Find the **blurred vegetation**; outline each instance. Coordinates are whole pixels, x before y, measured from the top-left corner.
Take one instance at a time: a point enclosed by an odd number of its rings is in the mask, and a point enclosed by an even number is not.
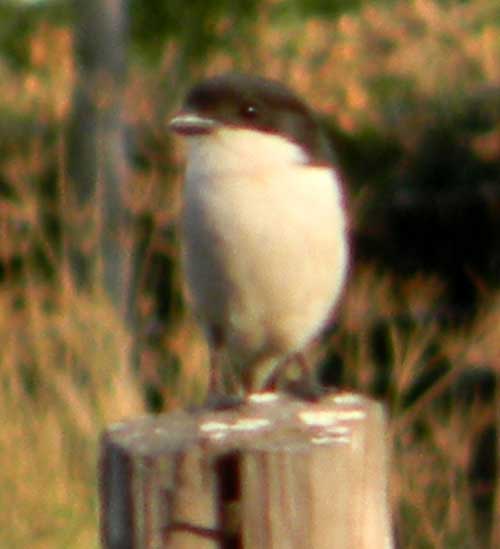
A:
[[[495,410],[500,362],[500,6],[496,0],[446,1],[427,0],[401,1],[248,0],[236,4],[225,0],[186,2],[130,1],[124,110],[129,172],[121,190],[126,223],[121,248],[130,266],[128,286],[133,314],[127,315],[113,304],[103,280],[103,259],[98,244],[104,225],[100,193],[85,207],[78,201],[68,167],[79,148],[70,147],[74,101],[83,63],[74,49],[79,22],[71,4],[62,1],[26,2],[4,0],[0,5],[0,308],[0,408],[3,421],[0,436],[0,547],[97,547],[96,460],[98,434],[109,422],[150,410],[165,410],[203,397],[207,351],[182,298],[176,225],[183,154],[168,135],[165,123],[190,83],[203,76],[230,69],[257,72],[289,84],[321,111],[345,178],[355,255],[352,274],[336,323],[313,354],[325,383],[348,386],[384,399],[389,409],[394,449],[391,487],[401,548],[495,547],[500,545],[499,504]],[[81,286],[71,251],[76,245],[82,257],[92,256],[89,285]]]

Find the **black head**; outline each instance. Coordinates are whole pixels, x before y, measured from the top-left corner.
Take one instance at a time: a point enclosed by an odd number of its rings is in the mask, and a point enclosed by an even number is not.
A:
[[[313,164],[331,163],[331,154],[314,113],[302,100],[289,89],[278,82],[258,77],[235,73],[228,73],[207,79],[194,86],[187,95],[182,112],[200,117],[200,125],[195,122],[185,125],[172,123],[173,129],[180,133],[191,134],[209,133],[212,129],[220,125],[257,130],[285,137],[303,148]]]

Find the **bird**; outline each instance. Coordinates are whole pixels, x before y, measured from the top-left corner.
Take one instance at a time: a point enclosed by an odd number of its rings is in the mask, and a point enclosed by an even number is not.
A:
[[[182,260],[189,300],[210,348],[209,395],[222,395],[232,390],[246,395],[279,388],[279,380],[291,362],[296,361],[302,373],[297,385],[310,388],[317,387],[313,372],[305,359],[304,351],[329,323],[344,286],[348,268],[348,244],[345,200],[340,172],[315,111],[298,95],[279,81],[250,74],[231,72],[205,78],[188,91],[180,110],[169,120],[169,129],[185,141],[185,167],[180,225]]]

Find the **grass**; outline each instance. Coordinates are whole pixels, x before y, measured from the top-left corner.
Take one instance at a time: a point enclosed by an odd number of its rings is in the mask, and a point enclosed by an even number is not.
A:
[[[2,342],[0,386],[1,413],[4,423],[0,432],[1,464],[0,481],[2,506],[0,544],[6,547],[96,547],[96,486],[95,467],[99,432],[109,423],[144,410],[137,382],[129,372],[127,358],[130,340],[116,314],[103,298],[90,299],[65,288],[57,305],[50,304],[51,311],[47,310],[47,293],[28,285],[25,289],[26,306],[17,312],[6,290],[1,293],[3,316],[0,330]]]
[[[84,291],[77,284],[70,266],[67,242],[70,227],[99,211],[79,212],[72,208],[64,159],[67,122],[75,76],[72,30],[45,22],[31,36],[29,66],[18,71],[0,62],[0,111],[4,120],[0,182],[0,261],[4,267],[0,293],[0,413],[0,547],[66,548],[97,547],[97,503],[95,471],[99,433],[112,421],[145,412],[156,396],[164,408],[179,406],[202,395],[207,355],[202,338],[182,304],[174,228],[178,208],[179,184],[170,167],[179,163],[178,150],[171,151],[159,113],[174,107],[158,108],[158,91],[181,53],[182,44],[170,44],[157,74],[137,64],[131,67],[127,95],[129,124],[137,131],[140,159],[126,196],[127,211],[150,227],[143,253],[137,300],[138,321],[133,330],[109,302],[102,287],[98,259],[92,285]],[[344,364],[343,382],[364,392],[383,396],[388,406],[394,451],[390,491],[404,548],[489,547],[477,534],[486,530],[470,506],[478,486],[469,483],[469,472],[479,438],[486,427],[496,423],[494,406],[477,392],[463,392],[464,373],[500,370],[500,298],[497,290],[485,289],[483,303],[468,323],[457,327],[441,324],[433,314],[446,289],[445,281],[419,273],[404,280],[370,265],[357,266],[338,314],[338,326],[315,354],[324,365]],[[408,149],[447,101],[450,109],[479,87],[499,84],[497,2],[484,0],[442,7],[431,0],[376,6],[372,4],[334,20],[281,16],[274,1],[265,4],[254,28],[256,39],[250,54],[235,34],[232,52],[220,51],[209,58],[203,72],[213,72],[234,66],[249,70],[258,65],[267,74],[289,83],[321,109],[335,117],[343,130],[354,135],[368,126],[393,135]],[[167,314],[158,315],[155,291],[157,258],[168,264],[168,292],[173,295]],[[360,187],[353,197],[353,224],[357,225],[362,203],[370,189]],[[132,232],[122,252],[129,257],[137,244],[137,233]],[[83,232],[82,249],[93,254],[95,240]],[[62,218],[62,232],[54,236],[50,215]],[[220,24],[220,33],[234,24],[229,17]],[[485,487],[492,498],[494,486]]]

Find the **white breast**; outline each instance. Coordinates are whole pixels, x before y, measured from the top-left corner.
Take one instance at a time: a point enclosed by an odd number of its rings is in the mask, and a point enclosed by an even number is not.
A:
[[[216,326],[222,329],[229,350],[238,360],[248,363],[258,358],[285,355],[301,348],[323,327],[338,297],[346,272],[346,249],[345,226],[339,182],[334,171],[324,167],[312,167],[305,164],[302,149],[281,138],[253,131],[223,129],[209,136],[190,138],[184,200],[183,229],[185,267],[189,291],[195,308],[206,330]]]

